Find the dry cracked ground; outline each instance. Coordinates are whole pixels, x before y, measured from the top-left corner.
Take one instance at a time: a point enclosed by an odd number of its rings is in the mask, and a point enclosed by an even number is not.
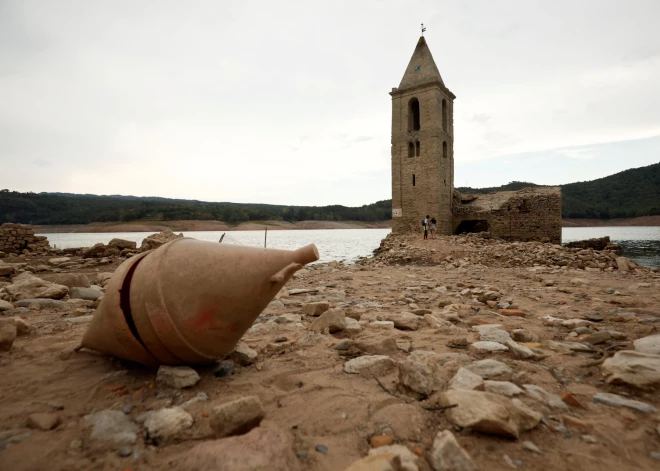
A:
[[[367,470],[660,470],[660,306],[660,274],[605,252],[566,249],[548,244],[508,244],[471,237],[429,239],[388,237],[378,255],[354,265],[317,265],[300,271],[259,318],[230,357],[214,365],[151,369],[83,350],[74,354],[110,274],[124,258],[81,259],[74,255],[6,257],[0,267],[7,275],[0,289],[0,322],[0,467],[5,470]]]

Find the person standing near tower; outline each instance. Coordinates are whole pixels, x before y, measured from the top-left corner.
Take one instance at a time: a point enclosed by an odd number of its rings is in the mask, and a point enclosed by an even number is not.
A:
[[[435,238],[436,226],[436,222],[437,222],[435,218],[432,218],[431,220],[430,231],[432,240],[433,239]]]
[[[428,239],[429,218],[428,214],[423,221],[422,224],[424,232],[424,238],[425,240]]]

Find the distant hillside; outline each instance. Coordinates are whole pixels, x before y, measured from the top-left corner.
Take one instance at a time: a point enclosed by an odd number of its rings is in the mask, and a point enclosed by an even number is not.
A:
[[[331,206],[294,206],[259,204],[248,204],[221,202],[216,203],[191,200],[113,195],[81,195],[65,193],[21,193],[0,189],[0,222],[14,222],[40,225],[79,224],[110,222],[198,220],[203,221],[224,221],[232,225],[250,221],[352,221],[373,222],[391,219],[391,200],[385,200],[359,207]],[[646,167],[628,170],[597,180],[562,185],[563,218],[604,219],[660,215],[660,162]],[[513,191],[528,187],[541,186],[532,183],[515,181],[499,187],[477,189],[464,187],[456,188],[463,193],[486,193],[502,191]]]
[[[660,162],[648,166],[628,170],[606,177],[597,180],[560,185],[562,189],[562,217],[567,218],[606,219],[615,218],[629,218],[643,216],[660,215]],[[476,189],[464,187],[456,189],[463,193],[486,193],[502,191],[513,191],[528,187],[535,187],[540,185],[524,182],[513,182],[499,187]]]
[[[389,200],[359,207],[347,207],[338,205],[318,207],[314,206],[294,206],[259,204],[215,203],[192,200],[178,200],[154,197],[77,195],[56,193],[23,193],[0,189],[0,223],[11,222],[41,225],[72,224],[85,224],[97,222],[124,222],[145,220],[160,221],[189,220],[218,220],[233,224],[249,221],[262,221],[267,220],[293,222],[309,220],[336,221],[357,221],[370,222],[391,219],[391,204]]]

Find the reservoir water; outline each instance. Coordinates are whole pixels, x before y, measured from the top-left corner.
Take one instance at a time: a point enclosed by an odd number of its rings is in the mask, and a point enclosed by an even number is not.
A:
[[[334,229],[330,230],[270,230],[267,235],[267,244],[268,248],[293,249],[312,243],[316,244],[319,250],[322,262],[337,260],[352,262],[363,256],[370,256],[373,250],[378,247],[381,240],[389,233],[391,229]],[[580,227],[576,228],[563,228],[562,236],[563,242],[609,236],[613,242],[621,245],[624,255],[637,262],[649,266],[660,267],[660,227]],[[88,247],[100,242],[107,243],[113,238],[119,238],[135,241],[139,245],[150,232],[129,232],[125,233],[72,233],[40,234],[48,237],[51,245],[59,248]],[[216,242],[225,234],[223,241],[247,246],[264,247],[264,231],[233,231],[229,232],[207,231],[183,231],[185,236],[203,240]]]

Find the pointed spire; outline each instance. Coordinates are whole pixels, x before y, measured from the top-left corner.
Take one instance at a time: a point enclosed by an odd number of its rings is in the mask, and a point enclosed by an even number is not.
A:
[[[430,50],[423,35],[418,42],[398,89],[401,90],[425,84],[439,82],[444,88],[444,83],[441,77],[438,69],[434,61]]]

